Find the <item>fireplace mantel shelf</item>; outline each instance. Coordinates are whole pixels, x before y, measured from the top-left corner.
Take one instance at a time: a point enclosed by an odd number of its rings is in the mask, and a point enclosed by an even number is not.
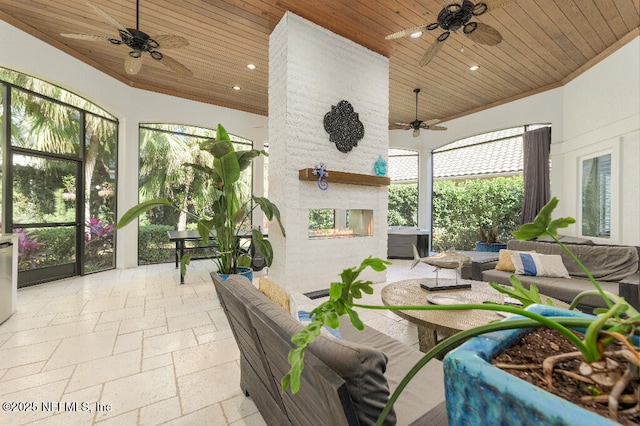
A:
[[[367,175],[354,173],[326,170],[329,175],[328,180],[329,183],[336,183],[371,186],[386,186],[390,185],[390,178],[385,176]],[[313,174],[313,168],[299,169],[299,180],[310,181],[318,181],[318,176]]]

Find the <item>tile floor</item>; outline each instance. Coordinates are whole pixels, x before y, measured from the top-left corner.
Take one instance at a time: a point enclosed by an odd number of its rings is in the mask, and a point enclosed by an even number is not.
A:
[[[210,261],[192,263],[184,285],[179,285],[178,273],[171,264],[144,266],[132,269],[111,271],[29,287],[18,291],[18,311],[0,327],[0,400],[3,404],[0,414],[0,425],[159,425],[265,425],[250,397],[245,399],[239,387],[239,353],[225,316],[216,298],[209,274]],[[360,314],[365,323],[410,345],[418,346],[415,326],[389,312],[367,311]],[[388,270],[387,283],[431,274],[431,268],[423,264],[409,271],[410,261],[396,260]],[[366,303],[380,303],[378,290]],[[378,289],[385,284],[375,284]]]

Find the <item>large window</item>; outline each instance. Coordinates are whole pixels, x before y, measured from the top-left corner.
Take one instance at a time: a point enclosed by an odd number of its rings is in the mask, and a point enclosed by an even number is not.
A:
[[[582,160],[582,235],[605,238],[609,238],[611,234],[611,153]]]
[[[167,198],[182,210],[180,212],[170,207],[152,209],[140,218],[138,245],[138,264],[146,264],[173,261],[172,245],[168,242],[166,230],[176,230],[195,229],[195,221],[192,215],[206,215],[214,197],[214,189],[208,186],[208,181],[202,179],[203,176],[184,164],[196,164],[211,167],[214,159],[206,152],[200,150],[200,143],[215,138],[216,130],[185,125],[163,124],[141,124],[139,136],[140,147],[139,190],[139,201],[143,202],[155,198]],[[249,201],[252,191],[252,177],[251,168],[247,168],[241,176],[242,197],[241,202]],[[252,141],[230,134],[236,151],[252,149]]]
[[[391,184],[389,188],[388,209],[388,219],[387,221],[389,226],[405,226],[414,227],[418,225],[418,180],[419,160],[417,151],[395,149],[389,149],[388,154],[388,174],[391,180]]]
[[[43,81],[8,69],[0,68],[0,86],[3,96],[0,105],[2,148],[7,153],[2,157],[8,161],[2,165],[2,184],[6,186],[0,223],[3,233],[19,233],[18,254],[18,285],[23,286],[65,277],[115,268],[114,236],[117,144],[118,123],[115,117],[94,104],[66,90]]]

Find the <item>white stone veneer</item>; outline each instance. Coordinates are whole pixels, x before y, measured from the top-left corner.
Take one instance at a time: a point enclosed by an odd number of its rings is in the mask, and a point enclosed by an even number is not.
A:
[[[338,281],[340,272],[347,267],[357,266],[368,256],[387,258],[387,188],[332,183],[329,175],[329,190],[321,191],[315,182],[299,181],[298,170],[323,163],[331,170],[374,175],[373,165],[379,155],[387,160],[388,138],[388,86],[389,64],[388,59],[289,12],[284,16],[270,36],[269,59],[269,199],[279,206],[287,235],[285,240],[271,223],[269,237],[274,249],[274,261],[268,276],[288,290],[305,292],[329,288],[331,281]],[[308,235],[308,215],[311,208],[352,209],[370,209],[374,211],[374,236],[366,237],[309,240]],[[323,126],[324,115],[341,100],[349,101],[365,127],[365,137],[348,153],[341,153],[331,141]],[[369,269],[361,277],[376,282],[385,281],[386,272],[376,273]]]

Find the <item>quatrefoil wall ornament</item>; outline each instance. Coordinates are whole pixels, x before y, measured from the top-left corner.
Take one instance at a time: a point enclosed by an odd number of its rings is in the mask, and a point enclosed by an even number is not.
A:
[[[357,146],[359,140],[364,137],[364,125],[359,119],[359,114],[355,112],[351,104],[347,100],[342,100],[336,105],[331,107],[331,111],[327,112],[324,117],[324,128],[329,133],[331,142],[335,143],[338,150],[344,153],[348,153],[353,147]]]

